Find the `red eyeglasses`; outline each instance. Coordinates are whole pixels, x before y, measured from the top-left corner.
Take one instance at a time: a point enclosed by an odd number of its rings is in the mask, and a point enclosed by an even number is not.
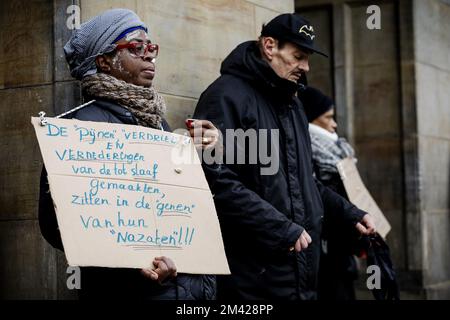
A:
[[[131,54],[137,57],[143,57],[148,53],[150,53],[150,57],[152,58],[156,58],[158,54],[159,50],[159,46],[158,44],[148,43],[147,44],[141,42],[129,43],[116,45],[116,49],[119,50],[127,48]]]

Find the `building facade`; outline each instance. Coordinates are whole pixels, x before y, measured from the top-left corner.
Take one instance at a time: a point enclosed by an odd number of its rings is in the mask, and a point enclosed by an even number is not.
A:
[[[161,45],[157,63],[155,86],[164,96],[169,107],[167,118],[173,128],[182,127],[184,119],[191,116],[199,95],[219,74],[220,63],[233,48],[242,41],[257,38],[263,23],[280,13],[296,11],[308,17],[315,27],[319,46],[329,53],[329,60],[313,55],[309,81],[335,98],[340,133],[348,137],[356,147],[359,167],[364,181],[392,225],[388,240],[406,298],[450,298],[450,220],[450,89],[450,2],[442,0],[381,0],[375,1],[313,0],[188,0],[103,0],[41,0],[23,1],[0,1],[0,109],[1,135],[0,182],[2,191],[0,198],[0,296],[4,299],[75,299],[77,294],[67,289],[67,265],[63,254],[53,249],[41,236],[37,217],[38,189],[42,160],[29,118],[44,110],[50,117],[81,104],[79,83],[71,78],[62,49],[71,34],[72,11],[67,9],[72,5],[79,5],[81,22],[107,9],[121,7],[133,9],[147,23],[151,40]],[[368,5],[377,5],[380,9],[381,29],[367,29]]]

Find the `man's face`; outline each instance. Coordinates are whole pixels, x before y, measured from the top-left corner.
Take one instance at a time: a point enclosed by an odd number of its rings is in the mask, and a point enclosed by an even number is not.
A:
[[[310,54],[305,52],[297,46],[291,43],[287,43],[280,49],[278,46],[278,41],[274,40],[276,41],[276,46],[272,49],[271,59],[268,61],[272,68],[279,77],[295,82],[297,82],[301,76],[303,74],[309,71],[309,58]]]
[[[323,114],[319,117],[315,119],[312,123],[319,126],[328,131],[331,133],[335,133],[337,126],[336,122],[334,120],[334,108],[332,108],[332,109]]]
[[[110,74],[118,79],[140,86],[147,87],[151,87],[153,79],[155,75],[155,68],[154,59],[151,53],[149,52],[141,56],[134,53],[133,49],[124,48],[117,51],[111,62],[111,69]],[[119,44],[135,43],[139,45],[145,45],[150,42],[146,33],[142,30],[138,30],[130,33],[116,43],[116,44],[121,45]]]

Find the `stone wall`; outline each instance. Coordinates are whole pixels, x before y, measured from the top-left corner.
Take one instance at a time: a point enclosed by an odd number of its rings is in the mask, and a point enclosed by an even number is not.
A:
[[[1,187],[0,206],[0,272],[0,297],[5,298],[55,298],[56,284],[56,254],[41,238],[37,218],[38,179],[41,166],[41,157],[30,121],[31,115],[36,115],[40,110],[51,111],[53,103],[53,6],[51,1],[38,0],[29,2],[21,1],[0,1],[0,42],[2,46],[0,53],[0,119],[1,125],[0,144],[2,150],[0,164],[0,178]]]
[[[450,191],[450,32],[450,2],[435,0],[419,1],[415,0],[414,5],[415,54],[417,109],[419,151],[419,170],[421,185],[421,220],[422,236],[424,285],[429,298],[443,298],[450,299]]]

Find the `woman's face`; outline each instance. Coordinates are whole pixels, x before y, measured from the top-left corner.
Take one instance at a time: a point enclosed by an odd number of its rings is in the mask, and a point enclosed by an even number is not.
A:
[[[331,133],[335,133],[337,126],[337,125],[334,119],[334,108],[332,108],[332,109],[326,112],[319,117],[315,119],[312,123],[319,126],[328,131]]]
[[[102,59],[96,61],[100,67],[101,71],[110,74],[116,78],[135,85],[146,87],[151,87],[153,79],[155,75],[155,53],[148,50],[145,54],[142,55],[136,54],[136,50],[132,48],[123,48],[115,51],[113,56],[104,56],[106,61]],[[145,45],[151,43],[145,31],[141,30],[136,30],[129,33],[115,44],[119,45],[129,44]]]

